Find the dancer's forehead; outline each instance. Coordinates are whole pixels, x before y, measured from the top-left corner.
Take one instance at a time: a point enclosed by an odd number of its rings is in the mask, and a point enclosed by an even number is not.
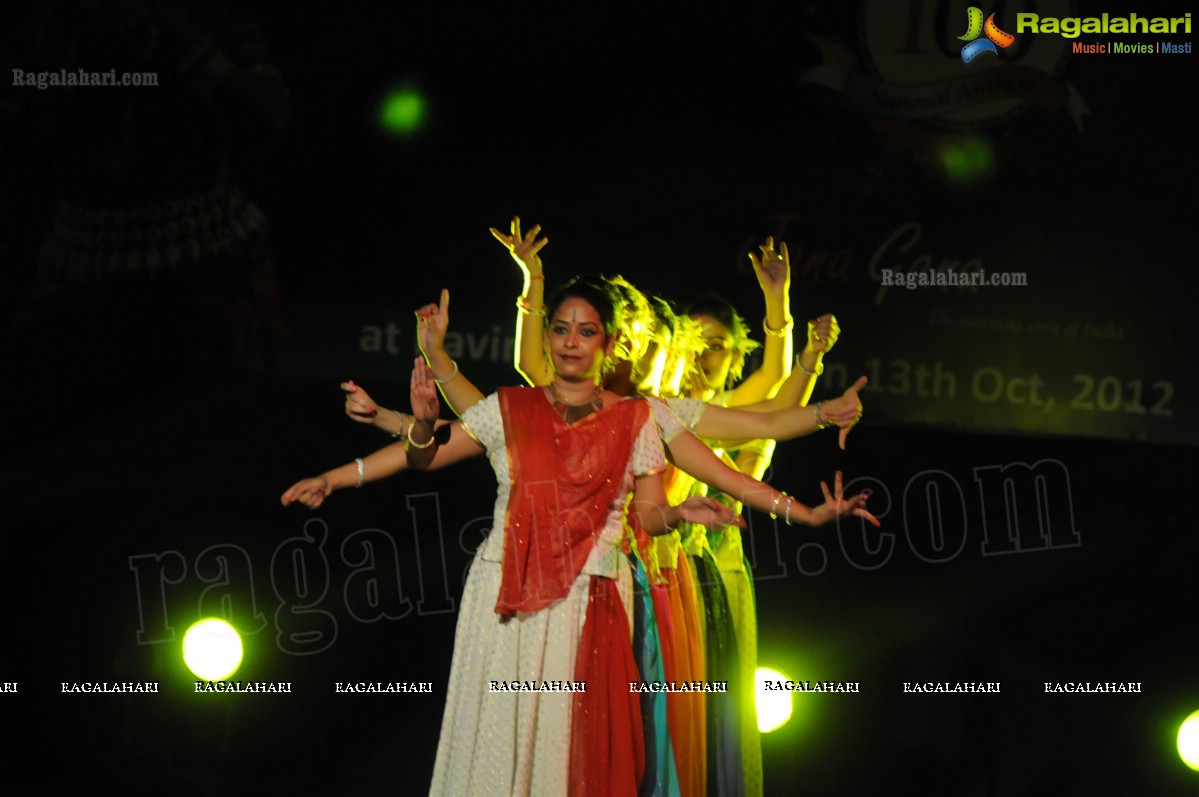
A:
[[[702,337],[706,340],[710,340],[719,339],[731,343],[733,339],[732,331],[722,322],[718,319],[709,315],[696,315],[691,317],[702,325]]]
[[[554,314],[554,323],[568,323],[578,325],[584,325],[589,324],[598,327],[603,326],[599,314],[590,303],[580,298],[571,297],[562,302]]]

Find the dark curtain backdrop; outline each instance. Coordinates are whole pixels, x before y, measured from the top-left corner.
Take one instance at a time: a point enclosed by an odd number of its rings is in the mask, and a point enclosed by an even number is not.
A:
[[[464,571],[489,526],[494,478],[483,460],[336,493],[319,511],[278,505],[286,486],[387,444],[387,437],[345,419],[338,382],[353,377],[385,406],[406,407],[415,308],[451,289],[451,353],[483,389],[515,383],[510,341],[521,275],[487,230],[517,215],[544,226],[548,281],[584,272],[616,274],[682,302],[707,289],[728,295],[757,330],[762,300],[745,254],[768,234],[789,242],[796,321],[834,311],[843,330],[815,396],[830,397],[866,373],[865,418],[840,453],[831,434],[779,445],[768,481],[811,503],[836,468],[870,489],[884,528],[784,528],[750,512],[763,662],[801,680],[860,682],[860,694],[796,695],[793,721],[763,740],[768,794],[1193,794],[1199,782],[1173,751],[1178,723],[1199,705],[1194,657],[1197,549],[1189,510],[1199,431],[1191,357],[1195,328],[1195,63],[1191,34],[1082,34],[1073,42],[1186,44],[1181,53],[1077,53],[1057,34],[1018,33],[1012,48],[962,61],[967,2],[859,2],[749,8],[560,7],[555,13],[344,2],[245,5],[288,89],[292,115],[283,136],[262,138],[231,124],[223,168],[268,222],[281,326],[250,361],[196,342],[188,315],[141,283],[105,283],[83,313],[34,301],[64,185],[90,184],[63,170],[82,128],[43,122],[57,90],[4,85],[4,219],[0,256],[6,288],[3,556],[8,617],[0,708],[14,744],[6,777],[18,794],[419,794],[428,789]],[[180,635],[195,618],[215,613],[231,619],[246,635],[241,680],[291,682],[291,694],[200,695],[179,663]],[[1024,2],[982,8],[1013,34],[1015,14],[1182,16],[1186,4]],[[409,136],[390,134],[376,120],[383,96],[401,86],[424,96],[424,126]],[[13,70],[24,53],[62,52],[33,35],[41,3],[4,11]],[[1023,276],[1024,286],[884,286],[884,270],[903,279],[978,272]],[[158,695],[64,694],[63,683],[160,681]],[[904,694],[904,682],[1001,682],[994,695]],[[1140,682],[1138,694],[1046,694],[1046,682]],[[431,683],[428,694],[337,695],[337,682]],[[185,137],[163,151],[163,167],[194,168],[210,139]]]

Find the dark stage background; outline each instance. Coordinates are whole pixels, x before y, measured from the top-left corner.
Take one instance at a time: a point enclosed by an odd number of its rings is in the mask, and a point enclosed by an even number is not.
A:
[[[235,105],[207,106],[229,176],[270,222],[280,316],[263,313],[262,341],[238,346],[194,323],[197,297],[142,274],[50,279],[73,300],[47,303],[38,255],[66,192],[103,204],[132,162],[186,194],[217,139],[187,133],[171,110],[196,100],[172,70],[159,88],[0,88],[4,141],[3,239],[6,412],[2,551],[9,622],[0,672],[3,723],[19,740],[3,754],[11,794],[423,794],[431,773],[465,565],[489,526],[493,478],[483,459],[441,473],[409,475],[333,495],[319,511],[278,505],[285,487],[389,442],[344,417],[338,382],[353,377],[386,406],[404,407],[413,347],[412,310],[450,288],[457,360],[482,388],[515,383],[509,344],[520,273],[486,229],[517,215],[544,226],[549,279],[581,272],[623,273],[640,286],[682,300],[711,288],[728,295],[756,327],[762,304],[745,252],[768,234],[790,243],[794,317],[835,311],[843,330],[815,396],[831,397],[864,372],[866,417],[840,453],[831,434],[780,445],[769,481],[811,502],[836,468],[871,488],[883,528],[787,529],[751,512],[762,662],[801,680],[859,681],[860,694],[796,695],[793,721],[763,739],[768,794],[1194,795],[1199,781],[1173,750],[1178,723],[1199,706],[1195,573],[1199,558],[1189,510],[1196,464],[1195,289],[1195,55],[1075,53],[1061,36],[1024,33],[1002,54],[960,58],[967,3],[866,1],[678,11],[578,6],[549,17],[515,9],[415,8],[367,3],[248,5],[290,94],[291,119],[278,137],[246,124]],[[241,680],[292,682],[290,695],[198,695],[178,662],[181,633],[199,616],[224,613],[246,635]],[[53,25],[26,1],[4,11],[4,71],[76,67],[46,30],[70,30],[81,12],[63,3]],[[882,274],[955,270],[1024,274],[1026,286],[884,288]],[[89,146],[112,132],[53,110],[92,102],[111,91],[110,117],[133,130],[132,161]],[[1022,9],[1058,16],[1127,15],[1130,4],[1023,2],[983,7],[1009,32]],[[420,92],[427,114],[414,134],[391,133],[377,121],[381,99],[397,87]],[[998,695],[904,694],[904,682],[1001,682]],[[62,694],[62,683],[160,681],[153,695]],[[335,682],[431,682],[428,694],[334,694]],[[1045,694],[1045,682],[1140,682],[1140,694]],[[1080,43],[1193,41],[1182,35],[1081,35]],[[114,181],[73,172],[80,153],[97,154]],[[1181,15],[1185,3],[1136,4],[1141,16]],[[215,7],[163,4],[197,20],[219,19]],[[377,554],[372,572],[360,567],[366,542]]]

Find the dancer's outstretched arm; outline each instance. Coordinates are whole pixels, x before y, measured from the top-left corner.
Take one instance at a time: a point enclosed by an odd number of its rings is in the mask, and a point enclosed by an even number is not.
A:
[[[281,502],[285,507],[297,502],[315,510],[336,490],[352,487],[359,487],[363,484],[385,478],[404,470],[407,466],[404,444],[397,441],[367,456],[325,472],[320,475],[300,480],[282,494]]]
[[[866,497],[863,493],[846,501],[842,496],[840,476],[837,472],[835,499],[827,490],[827,485],[821,483],[827,494],[825,504],[811,509],[782,492],[727,465],[705,444],[689,432],[683,432],[667,443],[667,450],[673,463],[682,470],[727,495],[761,511],[784,518],[789,523],[797,522],[809,525],[820,525],[846,515],[857,515],[879,526],[878,521],[865,510]]]
[[[741,408],[727,408],[710,405],[705,407],[694,429],[696,434],[706,439],[720,441],[721,447],[734,448],[748,440],[761,439],[786,440],[805,435],[834,425],[840,428],[839,446],[844,449],[848,432],[862,417],[862,405],[858,395],[867,383],[867,377],[863,376],[841,396],[809,407],[796,407],[770,412],[756,412]]]
[[[652,537],[668,533],[681,523],[688,522],[715,528],[731,525],[744,526],[744,519],[728,506],[714,499],[701,496],[692,496],[678,505],[670,505],[666,496],[661,472],[637,477],[634,483],[634,497],[629,509],[635,513],[643,529]]]
[[[285,506],[298,502],[312,509],[319,507],[335,490],[356,487],[394,475],[409,467],[406,449],[408,432],[416,426],[416,417],[378,407],[364,390],[350,381],[341,384],[346,393],[346,413],[352,418],[392,433],[401,439],[370,454],[316,476],[300,480],[282,494],[281,503]],[[456,461],[448,454],[427,466],[434,470]],[[450,423],[436,418],[435,425],[438,430]],[[434,424],[429,424],[421,430],[428,434],[433,434]],[[440,437],[449,434],[449,430],[436,432]],[[418,359],[424,369],[424,363]]]

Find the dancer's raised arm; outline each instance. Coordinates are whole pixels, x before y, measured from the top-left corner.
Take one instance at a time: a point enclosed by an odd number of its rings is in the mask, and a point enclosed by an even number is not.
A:
[[[438,305],[429,304],[417,310],[417,338],[420,348],[432,370],[432,378],[441,391],[450,409],[458,416],[485,398],[483,394],[460,372],[458,364],[445,352],[444,341],[449,321],[449,291],[443,288]]]
[[[522,271],[524,282],[521,296],[515,301],[518,309],[514,349],[516,369],[529,384],[540,386],[548,385],[553,380],[553,370],[544,350],[542,320],[545,316],[544,291],[545,284],[542,266],[538,253],[549,240],[543,237],[539,240],[540,225],[535,225],[528,233],[521,235],[520,217],[513,217],[508,235],[495,228],[489,228],[492,235],[505,246]]]
[[[831,349],[839,337],[840,327],[833,314],[825,314],[808,322],[807,341],[801,354],[796,358],[795,367],[780,386],[772,398],[750,405],[743,405],[738,408],[759,412],[765,412],[807,405],[816,383],[817,378],[823,371],[823,358]]]
[[[728,406],[750,404],[773,397],[778,385],[791,373],[793,320],[790,311],[790,274],[789,253],[785,242],[781,242],[779,251],[775,251],[773,238],[769,236],[760,248],[760,255],[749,254],[751,261],[765,300],[765,311],[763,330],[766,334],[761,366],[732,389]]]
[[[438,393],[432,369],[419,356],[415,359],[411,380],[411,398],[413,406],[414,425],[406,445],[408,466],[414,469],[424,470],[434,467],[440,468],[469,457],[483,453],[484,449],[474,438],[466,434],[460,422],[452,422],[443,427],[433,428],[439,413]]]

